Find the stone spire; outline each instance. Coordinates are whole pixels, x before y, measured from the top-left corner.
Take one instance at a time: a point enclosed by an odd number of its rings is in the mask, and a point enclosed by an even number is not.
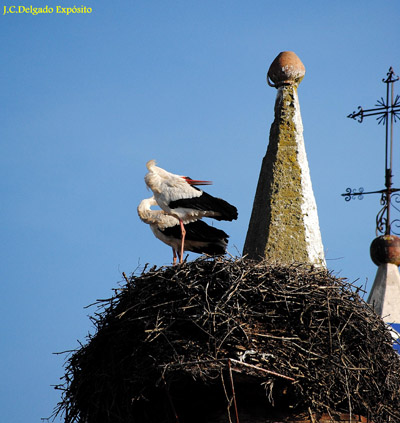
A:
[[[305,67],[294,52],[281,52],[271,64],[267,77],[268,84],[278,89],[275,105],[275,119],[271,127],[268,148],[262,164],[243,253],[250,258],[257,259],[265,258],[287,264],[299,262],[321,265],[325,265],[324,255],[315,200],[313,193],[304,143],[302,122],[297,92],[297,88],[305,73]]]
[[[373,261],[378,267],[377,273],[369,297],[367,301],[382,318],[385,322],[389,324],[398,332],[400,332],[400,275],[398,266],[400,265],[400,237],[393,235],[384,235],[376,238],[372,243],[370,249],[371,257]],[[399,345],[396,349],[400,352]]]

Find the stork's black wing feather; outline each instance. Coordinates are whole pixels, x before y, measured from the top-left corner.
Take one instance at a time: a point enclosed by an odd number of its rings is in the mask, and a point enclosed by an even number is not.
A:
[[[224,240],[227,242],[229,235],[222,230],[211,226],[201,220],[196,220],[198,221],[191,222],[184,225],[186,231],[185,240],[204,242],[214,242],[220,240]],[[181,230],[179,225],[175,225],[175,226],[167,228],[161,231],[167,236],[172,237],[177,239],[181,239]]]
[[[227,246],[229,235],[222,230],[211,226],[200,220],[186,224],[185,225],[186,234],[185,237],[185,249],[196,253],[214,255],[224,254]],[[161,232],[167,236],[177,239],[181,239],[181,230],[179,225],[177,225],[165,229]]]
[[[227,220],[229,221],[236,220],[238,216],[237,208],[226,201],[220,198],[214,197],[210,195],[203,191],[202,196],[183,199],[176,200],[169,203],[169,207],[172,209],[177,208],[184,208],[207,211],[212,211],[218,214],[211,217],[217,220]]]

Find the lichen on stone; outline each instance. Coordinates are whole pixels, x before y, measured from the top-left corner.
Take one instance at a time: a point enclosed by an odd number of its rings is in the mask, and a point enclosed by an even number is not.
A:
[[[316,248],[310,248],[309,243],[318,243],[318,237],[315,232],[319,233],[319,226],[315,203],[310,181],[303,182],[305,178],[310,180],[302,135],[303,130],[295,86],[282,86],[278,90],[275,106],[275,119],[271,127],[269,145],[262,165],[244,252],[252,258],[261,257],[286,263],[297,262],[310,262],[314,264],[324,264],[322,245],[319,234],[319,244]],[[309,218],[308,214],[314,215],[314,222],[304,222]]]

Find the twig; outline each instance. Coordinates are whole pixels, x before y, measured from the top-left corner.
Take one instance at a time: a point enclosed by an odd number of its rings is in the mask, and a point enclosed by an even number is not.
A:
[[[236,399],[235,390],[233,379],[231,364],[231,362],[228,358],[228,366],[232,392],[234,405],[235,411],[236,423],[239,423],[239,417],[238,412]]]

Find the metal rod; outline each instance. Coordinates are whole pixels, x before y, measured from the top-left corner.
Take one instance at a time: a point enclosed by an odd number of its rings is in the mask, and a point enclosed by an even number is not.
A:
[[[365,194],[369,194],[382,193],[386,192],[386,188],[382,190],[373,191],[367,192],[364,191],[360,192],[351,192],[351,191],[341,194],[341,196],[345,196],[343,197],[350,196],[361,196]],[[400,188],[394,188],[389,190],[392,193],[400,191]]]
[[[390,167],[392,170],[393,148],[393,133],[394,117],[395,113],[394,108],[394,82],[392,82],[391,85],[391,119],[390,138]]]
[[[389,129],[387,120],[386,119],[385,132],[385,168],[387,171],[388,167],[388,133]],[[385,81],[386,85],[387,83],[386,96],[386,105],[388,108],[389,102],[389,82]],[[388,117],[388,111],[386,111],[387,119]],[[390,79],[389,77],[388,80]]]

